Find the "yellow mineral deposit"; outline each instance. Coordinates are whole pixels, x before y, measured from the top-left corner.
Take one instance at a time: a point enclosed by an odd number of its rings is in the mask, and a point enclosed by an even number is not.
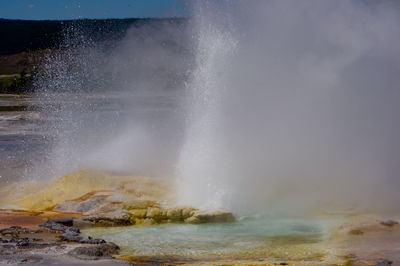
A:
[[[122,196],[161,201],[172,201],[173,196],[168,185],[160,179],[129,175],[117,175],[109,173],[96,171],[80,171],[56,179],[48,183],[39,181],[35,182],[31,182],[17,183],[4,187],[1,194],[1,201],[3,208],[8,207],[12,207],[15,209],[23,209],[35,211],[51,210],[56,206],[68,200],[85,200],[84,196],[89,197],[91,193],[105,191],[115,191]]]

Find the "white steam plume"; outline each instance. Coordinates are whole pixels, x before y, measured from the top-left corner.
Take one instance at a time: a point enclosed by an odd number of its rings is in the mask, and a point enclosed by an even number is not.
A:
[[[400,162],[400,104],[400,10],[396,2],[345,1],[208,1],[200,3],[195,9],[197,30],[196,66],[189,85],[187,133],[177,168],[177,182],[180,186],[183,203],[206,207],[225,207],[240,212],[275,210],[283,212],[302,211],[315,207],[343,204],[365,208],[398,209]]]

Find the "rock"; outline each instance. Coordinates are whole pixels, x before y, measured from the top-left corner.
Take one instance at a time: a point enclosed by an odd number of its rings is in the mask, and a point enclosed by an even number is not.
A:
[[[226,210],[196,210],[198,211],[194,211],[193,215],[185,220],[186,223],[196,224],[203,223],[217,223],[234,222],[235,218],[232,213]]]
[[[68,227],[66,230],[66,232],[68,232],[79,233],[77,234],[81,233],[79,228],[73,227]]]
[[[73,242],[84,243],[94,244],[105,243],[105,240],[101,239],[94,239],[91,237],[81,233],[79,228],[75,227],[69,227],[61,224],[61,223],[68,224],[76,224],[76,222],[80,219],[74,219],[70,218],[72,219],[57,219],[49,220],[45,223],[39,226],[44,227],[50,230],[55,231],[64,232],[59,237],[61,241]]]
[[[82,224],[82,221],[93,223],[97,226],[116,226],[127,225],[131,225],[132,223],[130,219],[130,213],[124,210],[115,210],[115,211],[107,213],[99,213],[94,216],[85,217],[81,217],[80,219]]]
[[[84,247],[78,247],[70,251],[68,254],[75,257],[80,259],[84,259],[95,260],[101,258],[111,258],[111,255],[118,254],[120,249],[117,245],[111,242],[107,243],[105,243],[94,246]]]
[[[46,228],[36,229],[16,227],[11,227],[6,229],[0,230],[7,234],[0,239],[0,264],[15,265],[109,265],[129,265],[121,261],[113,261],[111,255],[119,253],[119,247],[113,243],[107,243],[101,239],[94,239],[81,233],[78,228],[64,226],[65,233],[61,234],[65,241],[77,243],[70,243],[60,242],[60,233],[49,230]],[[94,262],[88,261],[78,261],[70,255],[80,259],[107,259]],[[57,223],[53,220],[49,220],[47,224],[58,225],[63,225]],[[11,235],[16,235],[15,239]],[[63,223],[66,221],[58,221]],[[71,223],[68,220],[67,224]]]
[[[19,230],[23,228],[20,226],[11,226],[8,228],[0,230],[0,233],[3,233],[8,230],[12,231],[17,230]]]
[[[90,244],[98,244],[105,243],[107,242],[103,239],[95,239],[89,236],[82,234],[81,235],[81,240],[80,238],[79,243]]]
[[[106,241],[102,239],[94,239],[91,237],[81,233],[80,234],[80,229],[71,227],[72,228],[67,228],[67,229],[60,237],[61,240],[63,241],[72,242],[85,243],[92,244],[96,244],[105,243]]]
[[[146,226],[151,225],[153,225],[157,223],[154,219],[150,218],[147,218],[142,221],[142,225]]]
[[[169,221],[170,222],[183,222],[182,211],[182,209],[180,208],[171,208],[166,210],[165,209],[165,214]]]
[[[86,237],[82,234],[80,234],[80,230],[76,228],[66,228],[65,232],[60,236],[60,239],[64,241],[73,242],[78,242],[84,238]]]
[[[16,246],[21,247],[26,247],[30,245],[30,241],[27,239],[22,239],[18,241],[17,240]]]
[[[57,211],[58,212],[75,213],[77,212],[77,210],[79,207],[80,202],[68,200],[56,206],[53,210]]]
[[[357,229],[353,229],[349,231],[348,234],[353,235],[361,235],[365,233],[361,230]]]
[[[235,219],[231,212],[223,210],[205,210],[201,211],[191,207],[178,207],[162,209],[157,202],[150,200],[135,199],[119,196],[113,192],[101,192],[97,191],[86,194],[73,200],[66,201],[56,207],[55,210],[65,212],[72,212],[85,214],[85,217],[60,219],[50,222],[45,225],[52,230],[56,230],[64,232],[65,228],[62,226],[74,226],[80,228],[95,226],[119,226],[137,224],[149,224],[170,222],[175,223],[182,223],[180,222],[192,223],[233,222]]]
[[[99,213],[97,216],[97,220],[100,221],[102,220],[111,222],[113,226],[116,225],[127,225],[131,224],[130,221],[130,216],[128,212],[124,210],[117,210],[112,212],[106,213]],[[97,221],[96,225],[98,223]]]
[[[393,261],[388,261],[390,260],[382,259],[384,260],[380,261],[373,266],[389,266],[393,264]]]
[[[82,218],[77,218],[79,219],[74,219],[73,224],[74,227],[81,228],[85,228],[92,227],[96,225],[96,223],[92,221],[86,220]]]
[[[198,210],[198,209],[190,207],[185,207],[183,208],[182,209],[182,218],[185,219],[189,218],[189,217],[193,216],[194,212]]]
[[[9,236],[13,238],[17,238],[19,235],[19,234],[22,229],[21,227],[17,226],[11,226],[11,227],[0,230],[0,234],[4,236]]]
[[[54,210],[60,212],[77,213],[81,213],[86,214],[87,212],[94,211],[100,208],[109,203],[109,202],[106,201],[106,198],[93,196],[93,197],[87,199],[81,202],[73,200],[66,201],[55,207]]]
[[[21,264],[30,265],[38,265],[39,263],[39,262],[43,261],[43,258],[39,256],[30,256],[25,258],[24,257],[21,261]]]
[[[131,216],[137,218],[145,218],[147,214],[147,209],[132,209],[128,211]]]
[[[69,232],[68,233],[64,233],[60,236],[60,240],[62,241],[73,242],[80,242],[81,239],[82,241],[82,237],[79,233],[75,233]]]
[[[155,222],[159,223],[163,220],[165,220],[165,217],[163,211],[159,208],[148,208],[147,210],[146,217],[149,218],[153,219]]]
[[[58,244],[49,242],[47,243],[37,243],[33,242],[33,240],[26,238],[16,241],[16,247],[21,248],[25,248],[30,249],[34,248],[34,249],[51,247],[56,246],[58,246]]]
[[[68,229],[68,227],[73,225],[74,219],[74,218],[69,217],[71,218],[57,219],[51,219],[44,223],[38,226],[43,227],[49,229],[53,231],[57,231],[64,232]],[[80,229],[75,228],[78,230]]]
[[[123,203],[123,208],[127,210],[136,209],[146,209],[150,207],[159,207],[159,204],[154,201],[148,200],[132,200]]]
[[[131,221],[133,225],[142,225],[145,218],[132,218]]]
[[[123,209],[123,207],[122,202],[109,202],[107,203],[102,205],[100,208],[89,211],[88,211],[84,214],[92,215],[96,215],[100,213],[104,214],[105,213],[111,213],[117,211],[127,212]]]
[[[52,219],[47,222],[60,224],[62,225],[67,226],[73,226],[73,222],[74,218],[72,217],[66,217],[68,218],[56,219]]]
[[[381,225],[390,227],[398,224],[398,222],[393,220],[389,220],[391,219],[385,221],[381,221],[380,223]]]
[[[101,197],[93,197],[79,203],[75,212],[82,213],[86,213],[100,208],[107,204],[105,198]]]
[[[52,220],[50,220],[38,226],[43,227],[53,231],[65,232],[65,231],[67,228],[68,227],[61,224],[52,222]]]
[[[192,216],[193,216],[194,212],[199,210],[191,207],[176,207],[174,208],[170,208],[166,210],[165,211],[165,215],[169,222],[182,222],[186,219]]]

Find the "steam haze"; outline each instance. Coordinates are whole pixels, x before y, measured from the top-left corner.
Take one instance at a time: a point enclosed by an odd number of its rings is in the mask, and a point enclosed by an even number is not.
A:
[[[400,50],[398,45],[400,33],[399,8],[394,2],[339,1],[235,1],[222,3],[210,2],[197,6],[195,21],[198,30],[197,63],[189,89],[192,93],[188,132],[178,168],[184,199],[194,205],[230,208],[240,212],[267,210],[284,213],[308,210],[315,207],[330,206],[388,209],[397,208],[400,165],[399,148]]]
[[[186,28],[184,22],[169,20],[142,21],[133,25],[121,40],[94,42],[89,35],[85,33],[78,21],[74,27],[65,28],[65,40],[60,49],[48,58],[46,66],[36,83],[43,106],[43,115],[50,116],[50,122],[46,124],[50,146],[47,158],[37,165],[30,176],[53,177],[84,169],[103,170],[162,176],[171,176],[182,132],[180,105],[182,88],[188,72],[188,65],[192,57],[188,51]]]
[[[271,212],[284,213],[301,213],[322,206],[345,206],[386,210],[398,210],[400,161],[400,87],[400,8],[395,1],[294,1],[199,1],[194,5],[192,19],[182,24],[166,23],[133,26],[123,39],[112,43],[91,43],[89,38],[75,48],[77,28],[67,35],[65,49],[52,57],[37,84],[47,112],[54,118],[48,126],[52,145],[46,162],[35,168],[33,174],[55,176],[81,169],[124,171],[170,178],[174,181],[182,203],[202,207],[227,208],[239,213]]]

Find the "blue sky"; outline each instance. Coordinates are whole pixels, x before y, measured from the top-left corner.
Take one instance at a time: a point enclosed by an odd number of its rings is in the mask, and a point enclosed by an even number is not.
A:
[[[121,18],[144,17],[184,17],[188,16],[188,8],[187,1],[183,0],[0,0],[0,18],[15,19],[51,20],[87,18]]]

